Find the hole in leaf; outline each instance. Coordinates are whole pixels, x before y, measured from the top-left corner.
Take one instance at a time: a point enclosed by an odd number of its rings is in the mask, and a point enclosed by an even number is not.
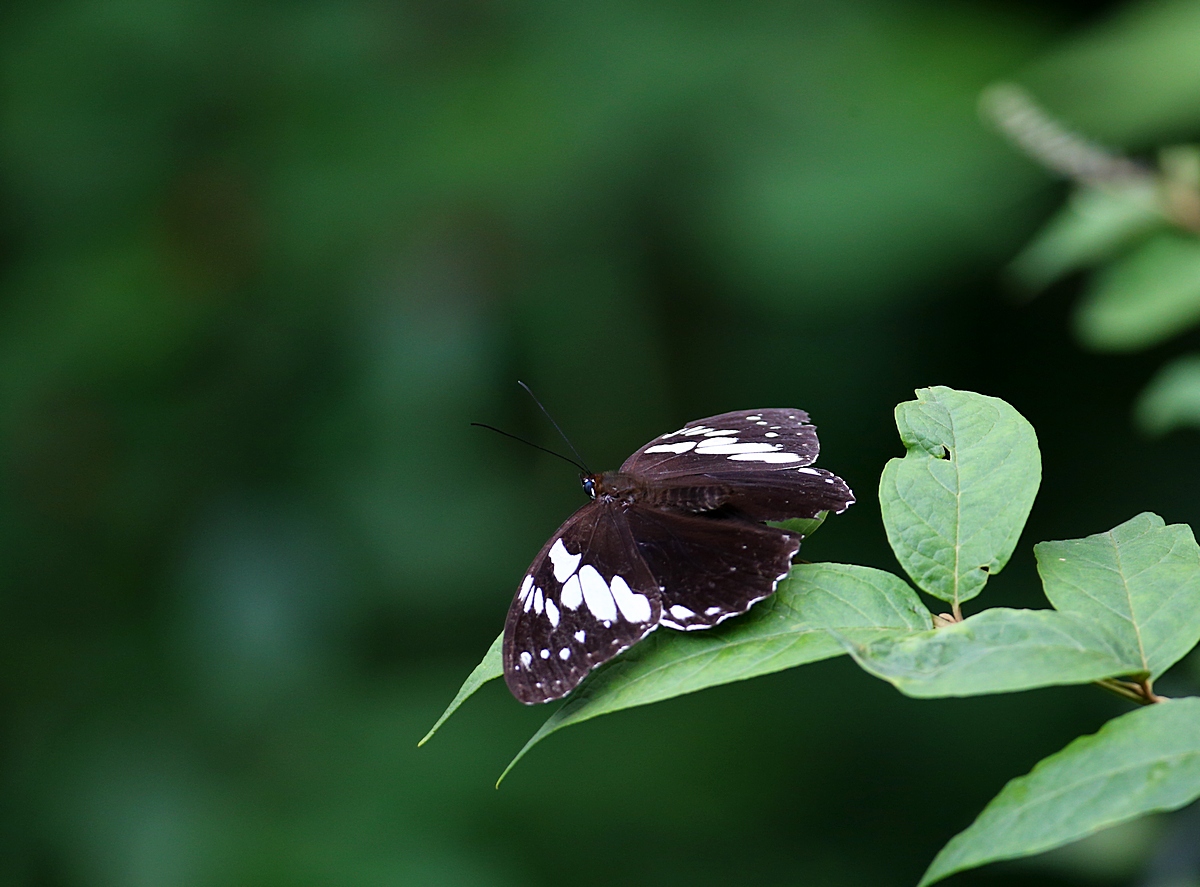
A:
[[[983,565],[978,568],[982,571],[982,572],[990,574],[990,567],[987,565]]]
[[[948,447],[943,445],[941,448],[941,453],[940,458],[946,460],[951,460],[951,453]]]

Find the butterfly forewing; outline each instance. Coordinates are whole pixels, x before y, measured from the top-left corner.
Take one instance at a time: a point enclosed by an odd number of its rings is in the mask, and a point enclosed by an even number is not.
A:
[[[727,474],[753,472],[757,473],[790,470],[809,465],[817,458],[819,447],[816,430],[803,410],[786,408],[736,411],[694,421],[675,431],[664,434],[642,447],[626,460],[621,472],[664,479],[683,475],[706,474],[721,480]]]
[[[619,504],[597,500],[581,508],[554,534],[534,560],[513,601],[505,627],[503,651],[506,682],[515,696],[524,703],[546,702],[565,695],[594,668],[624,650],[656,628],[661,616],[659,585],[645,563],[630,532],[625,511]]]
[[[712,518],[634,506],[627,511],[630,526],[640,552],[661,587],[662,625],[682,630],[705,629],[746,611],[756,602],[770,595],[787,572],[800,544],[800,536],[745,520]]]
[[[731,412],[691,422],[648,443],[626,460],[621,471],[641,478],[650,492],[650,499],[668,507],[699,512],[730,509],[755,520],[779,520],[792,517],[813,517],[824,510],[839,513],[855,501],[846,483],[826,470],[810,467],[820,451],[816,431],[804,410],[783,408]]]

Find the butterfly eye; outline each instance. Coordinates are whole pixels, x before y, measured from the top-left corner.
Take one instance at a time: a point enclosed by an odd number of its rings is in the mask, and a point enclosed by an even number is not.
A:
[[[590,477],[585,477],[582,482],[583,488],[590,498],[594,499],[596,495],[595,485],[596,486],[594,479]]]

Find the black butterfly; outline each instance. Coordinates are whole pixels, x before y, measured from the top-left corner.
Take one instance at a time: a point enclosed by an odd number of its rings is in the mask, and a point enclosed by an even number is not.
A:
[[[627,459],[618,471],[583,475],[582,484],[591,499],[557,530],[534,559],[511,605],[504,631],[503,658],[506,683],[517,699],[528,704],[551,701],[569,693],[588,673],[662,625],[677,630],[707,629],[748,610],[754,603],[772,594],[800,547],[800,535],[761,523],[789,518],[811,518],[823,511],[842,512],[856,500],[843,479],[811,466],[819,452],[818,436],[806,413],[798,408],[735,411],[699,420],[649,442]]]

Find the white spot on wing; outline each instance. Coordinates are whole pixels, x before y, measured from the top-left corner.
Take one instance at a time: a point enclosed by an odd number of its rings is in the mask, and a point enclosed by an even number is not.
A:
[[[578,575],[572,575],[563,586],[559,599],[561,604],[565,607],[573,611],[579,607],[583,600],[583,593]]]
[[[563,647],[559,652],[559,658],[565,661],[570,658],[571,652],[569,648]]]
[[[532,663],[532,657],[531,653],[527,651],[523,651],[520,655],[520,660],[523,665],[527,667]]]
[[[736,445],[739,439],[735,437],[719,437],[717,438],[707,438],[699,442],[699,446],[697,452],[710,452],[719,447],[730,445]]]
[[[548,659],[551,652],[547,649],[543,649],[540,654],[542,659]]]
[[[553,628],[559,625],[560,613],[553,600],[547,597],[545,601],[545,612]]]
[[[682,620],[688,619],[695,616],[695,612],[684,606],[676,604],[670,607],[669,611],[671,615],[677,619]]]
[[[730,435],[737,435],[737,429],[725,429],[723,430],[714,430],[705,432],[704,436],[707,438],[712,437]]]
[[[693,436],[705,433],[714,430],[706,426],[699,425],[697,426],[687,426],[676,431],[661,435],[660,439],[665,439],[677,436]]]
[[[616,619],[618,609],[607,584],[599,572],[589,564],[583,566],[578,575],[582,590],[583,598],[593,616],[602,621],[608,623]]]
[[[578,642],[583,643],[586,638],[586,632],[582,629],[574,632],[574,637]]]
[[[524,604],[532,588],[533,583],[533,579],[532,575],[526,575],[520,588],[518,599]]]
[[[798,472],[813,475],[820,475],[820,471],[816,469],[807,467],[802,467],[797,469]]]
[[[705,609],[705,615],[710,616],[716,615],[721,612],[721,607],[713,606]]]
[[[560,537],[549,550],[549,556],[552,562],[555,579],[560,583],[564,583],[575,571],[581,558],[581,554],[572,554],[568,552]]]
[[[760,461],[768,463],[788,463],[801,461],[802,457],[793,453],[739,453],[730,455],[728,458],[733,461]]]
[[[704,441],[697,450],[697,454],[727,455],[745,453],[759,453],[776,451],[782,448],[782,444],[760,443],[739,443],[726,439],[714,439],[710,441]],[[713,445],[705,447],[704,443],[712,443]]]
[[[774,432],[768,431],[770,432],[766,432],[764,436],[768,438],[775,438],[779,436],[776,432]]]
[[[543,610],[544,599],[543,596],[543,592],[541,588],[535,588],[533,596],[533,606],[534,610],[537,614],[541,614]]]
[[[631,622],[647,622],[651,616],[651,606],[647,597],[633,592],[621,576],[615,576],[611,583],[611,593],[623,616]]]
[[[646,454],[657,453],[673,453],[677,454],[686,452],[692,449],[695,445],[695,441],[682,441],[677,443],[656,445],[648,448],[644,451]]]

